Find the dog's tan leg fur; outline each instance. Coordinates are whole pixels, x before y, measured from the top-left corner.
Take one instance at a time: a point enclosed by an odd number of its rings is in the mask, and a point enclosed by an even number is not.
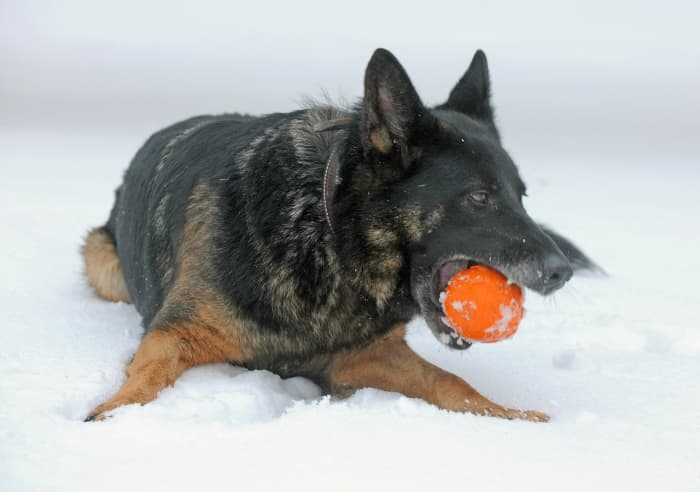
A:
[[[365,387],[372,387],[388,391],[398,392],[410,397],[420,398],[441,408],[459,412],[468,412],[480,415],[488,415],[511,419],[522,419],[534,421],[548,421],[549,417],[542,412],[508,409],[489,400],[460,378],[441,369],[423,359],[410,349],[404,339],[405,327],[401,326],[362,349],[342,353],[335,356],[329,367],[329,374],[332,393],[343,394]]]
[[[143,339],[131,363],[127,368],[127,379],[112,398],[95,408],[87,417],[86,421],[104,419],[106,413],[120,406],[135,403],[144,404],[153,400],[162,389],[173,384],[177,378],[186,370],[200,364],[220,362],[242,362],[246,357],[241,341],[226,335],[202,320],[171,324],[150,330]]]
[[[103,228],[96,228],[89,232],[82,247],[81,252],[84,259],[84,273],[89,283],[95,290],[99,296],[107,300],[116,302],[120,301],[130,303],[130,299],[115,246],[108,233]]]

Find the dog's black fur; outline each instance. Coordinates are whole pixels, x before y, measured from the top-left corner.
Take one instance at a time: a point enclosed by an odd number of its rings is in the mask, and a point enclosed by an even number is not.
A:
[[[296,112],[255,117],[231,114],[193,118],[159,131],[138,151],[125,175],[109,220],[99,232],[107,235],[116,247],[129,295],[148,330],[191,317],[202,300],[215,297],[242,328],[250,359],[238,363],[287,375],[306,375],[328,389],[330,385],[324,370],[333,354],[365,345],[417,315],[423,315],[436,336],[455,349],[470,346],[443,322],[438,296],[447,279],[458,269],[477,262],[495,268],[517,283],[543,294],[557,290],[571,277],[573,268],[594,268],[593,263],[567,240],[536,225],[521,205],[525,187],[514,164],[501,145],[490,102],[490,85],[486,58],[480,50],[444,104],[431,109],[424,106],[399,62],[387,50],[377,50],[367,66],[364,99],[350,110],[320,105]],[[339,171],[331,204],[324,204],[323,181],[331,152],[337,155]],[[347,122],[339,128],[319,132],[318,125],[336,120]],[[333,229],[326,217],[325,206],[331,205]]]

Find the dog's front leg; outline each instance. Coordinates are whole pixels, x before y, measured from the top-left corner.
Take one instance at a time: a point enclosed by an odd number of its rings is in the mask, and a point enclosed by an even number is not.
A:
[[[509,409],[488,400],[463,380],[424,360],[411,349],[404,340],[405,326],[400,326],[381,338],[360,349],[340,353],[334,356],[329,364],[327,376],[332,394],[344,396],[360,388],[369,387],[402,393],[407,396],[420,398],[441,408],[455,411],[494,416],[510,419],[524,419],[534,421],[548,421],[550,417],[540,412]]]
[[[123,405],[138,403],[143,405],[153,400],[161,390],[173,384],[178,377],[186,370],[197,365],[218,362],[240,362],[245,360],[245,349],[239,340],[229,334],[232,330],[225,331],[211,324],[211,315],[202,319],[196,317],[167,324],[153,328],[145,335],[132,361],[127,368],[127,379],[114,396],[94,409],[89,414],[85,421],[103,420],[111,410]]]

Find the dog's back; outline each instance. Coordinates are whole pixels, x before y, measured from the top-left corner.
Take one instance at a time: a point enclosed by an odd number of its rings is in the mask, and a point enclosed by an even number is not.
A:
[[[123,183],[116,192],[114,205],[107,223],[99,232],[113,240],[119,257],[125,284],[132,300],[143,318],[146,328],[162,305],[164,297],[172,286],[176,271],[175,258],[181,240],[188,201],[198,183],[206,182],[210,185],[223,185],[221,179],[234,180],[241,174],[234,157],[255,138],[255,132],[283,118],[281,114],[258,118],[236,114],[200,116],[181,121],[152,135],[137,152],[125,174]]]

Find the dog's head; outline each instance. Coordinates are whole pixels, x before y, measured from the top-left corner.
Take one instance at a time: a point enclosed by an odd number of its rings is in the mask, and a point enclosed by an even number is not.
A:
[[[434,108],[424,107],[402,66],[390,52],[380,49],[375,52],[366,69],[362,129],[363,146],[366,162],[372,162],[377,175],[382,175],[387,201],[402,210],[417,210],[420,218],[413,222],[406,253],[409,269],[410,291],[432,331],[443,342],[455,348],[469,347],[444,321],[439,295],[455,272],[472,264],[483,264],[501,272],[510,280],[543,295],[550,294],[563,286],[572,275],[572,268],[567,259],[550,237],[530,218],[522,204],[525,186],[514,163],[501,145],[490,102],[490,84],[486,57],[480,50],[476,53],[467,71],[449,95],[447,102]]]

